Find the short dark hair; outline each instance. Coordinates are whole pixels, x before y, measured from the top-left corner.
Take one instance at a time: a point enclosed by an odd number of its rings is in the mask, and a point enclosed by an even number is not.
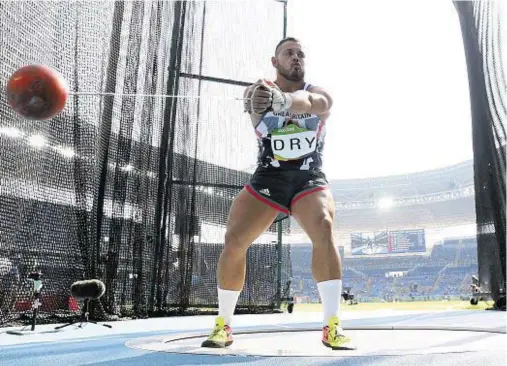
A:
[[[290,41],[294,42],[298,42],[299,44],[299,40],[293,37],[287,37],[283,39],[282,39],[277,45],[275,49],[275,55],[277,55],[280,47],[285,43]]]

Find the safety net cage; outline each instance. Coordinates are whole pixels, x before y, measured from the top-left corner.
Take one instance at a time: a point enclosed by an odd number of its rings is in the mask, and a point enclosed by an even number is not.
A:
[[[9,107],[4,91],[0,97],[0,325],[9,325],[30,316],[35,283],[29,274],[40,271],[42,275],[40,321],[56,322],[79,312],[79,303],[71,296],[70,287],[77,280],[99,279],[106,285],[106,293],[92,307],[92,316],[106,319],[194,313],[217,307],[216,267],[224,241],[226,219],[233,199],[247,182],[255,168],[257,145],[253,128],[240,100],[245,86],[261,78],[274,74],[269,59],[284,33],[284,4],[273,0],[257,1],[55,1],[0,2],[0,81],[3,91],[13,72],[24,65],[41,64],[57,70],[68,83],[71,93],[63,112],[49,120],[29,120],[18,115]],[[289,231],[289,219],[272,225],[248,250],[246,283],[238,304],[238,312],[277,311],[286,284],[291,283],[290,246],[281,243]]]
[[[471,104],[474,160],[475,200],[477,223],[478,262],[480,291],[491,295],[495,302],[495,307],[505,310],[506,262],[506,218],[505,214],[506,196],[505,188],[506,170],[506,136],[505,125],[507,121],[507,84],[505,72],[507,32],[507,8],[503,1],[454,1],[459,16],[467,64]]]

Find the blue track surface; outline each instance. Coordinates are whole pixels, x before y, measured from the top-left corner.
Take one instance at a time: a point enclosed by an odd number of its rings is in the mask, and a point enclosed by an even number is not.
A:
[[[193,317],[185,319],[160,319],[160,323],[141,320],[124,325],[120,322],[113,324],[113,333],[106,328],[89,325],[84,329],[70,329],[56,334],[19,336],[0,334],[0,365],[46,365],[50,366],[67,365],[106,365],[115,366],[123,365],[205,365],[224,364],[233,366],[240,365],[332,365],[397,365],[418,364],[455,366],[494,364],[502,365],[507,363],[505,351],[490,352],[467,350],[457,353],[402,356],[371,356],[341,357],[338,350],[335,357],[254,357],[174,354],[165,352],[153,352],[129,348],[124,344],[128,341],[145,337],[175,334],[181,333],[186,323],[193,332],[207,332],[209,328],[202,328],[213,320],[209,317]],[[346,320],[347,326],[362,325],[411,324],[456,325],[457,321],[475,326],[496,328],[506,321],[505,313],[474,312],[472,315],[464,312],[446,312],[442,313],[412,314],[399,315],[392,313],[388,316],[379,315]],[[319,313],[314,317],[302,316],[311,321],[298,321],[297,316],[280,318],[278,324],[289,324],[294,328],[319,326]],[[246,330],[251,329],[262,320],[267,324],[273,324],[273,318],[267,318],[243,316],[237,329]],[[163,330],[165,321],[171,327],[172,331]],[[158,325],[159,330],[138,332],[141,329],[154,329]]]

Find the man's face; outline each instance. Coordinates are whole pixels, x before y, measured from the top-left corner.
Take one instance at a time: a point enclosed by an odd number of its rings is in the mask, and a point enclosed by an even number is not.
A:
[[[305,54],[302,50],[301,46],[298,42],[288,41],[281,45],[276,55],[272,59],[272,63],[280,75],[291,81],[298,82],[303,81],[305,72],[304,71]]]

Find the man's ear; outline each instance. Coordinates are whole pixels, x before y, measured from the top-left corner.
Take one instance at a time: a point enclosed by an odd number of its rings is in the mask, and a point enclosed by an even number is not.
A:
[[[277,67],[278,63],[277,59],[274,55],[271,59],[272,65],[273,67]]]

